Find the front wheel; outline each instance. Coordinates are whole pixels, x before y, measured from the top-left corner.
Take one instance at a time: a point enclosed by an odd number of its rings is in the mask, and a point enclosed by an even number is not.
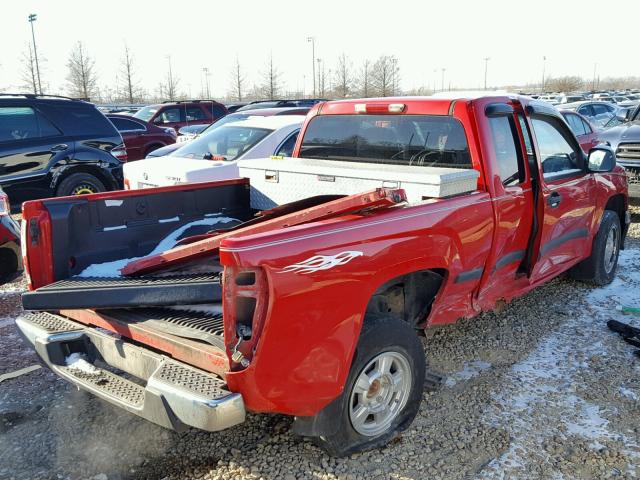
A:
[[[570,274],[573,278],[585,281],[601,286],[609,284],[613,281],[617,267],[620,249],[622,242],[622,231],[619,217],[617,213],[605,209],[599,229],[593,242],[592,252],[590,256],[574,267],[570,270]]]
[[[313,440],[332,456],[342,456],[382,446],[408,427],[416,416],[422,399],[426,365],[422,344],[414,329],[401,320],[389,315],[368,314],[363,326],[347,381],[342,395],[306,422],[313,425]]]
[[[60,183],[56,190],[56,196],[62,196],[81,195],[102,192],[106,190],[104,185],[96,176],[86,173],[73,173],[60,182]]]

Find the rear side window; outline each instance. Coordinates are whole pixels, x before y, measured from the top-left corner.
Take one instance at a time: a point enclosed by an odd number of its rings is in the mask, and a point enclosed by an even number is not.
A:
[[[514,134],[515,128],[512,124],[513,120],[512,117],[505,116],[488,118],[491,131],[495,156],[499,171],[500,178],[505,186],[511,185],[518,182],[520,178],[520,154],[519,150],[516,146]]]
[[[292,157],[293,151],[298,135],[299,131],[298,131],[288,137],[282,144],[279,148],[275,155],[286,157]]]
[[[119,131],[146,131],[146,128],[141,124],[131,120],[119,118],[111,117],[110,119],[111,121]]]
[[[42,104],[38,106],[49,119],[62,129],[64,134],[70,136],[82,135],[99,136],[117,136],[119,135],[114,126],[105,116],[92,105],[76,102],[67,101],[61,102]]]
[[[10,141],[48,137],[56,136],[62,133],[40,113],[30,107],[0,107],[0,141]]]
[[[301,147],[301,156],[307,158],[386,164],[457,168],[472,168],[472,163],[463,126],[457,119],[446,116],[420,115],[320,115],[312,119],[306,130]]]
[[[207,107],[214,119],[220,118],[225,116],[227,113],[226,109],[222,105],[216,104],[209,104],[211,105],[207,105]]]
[[[196,106],[192,107],[187,107],[186,112],[186,119],[187,121],[191,121],[206,120],[207,118],[206,114],[205,113],[200,107]]]

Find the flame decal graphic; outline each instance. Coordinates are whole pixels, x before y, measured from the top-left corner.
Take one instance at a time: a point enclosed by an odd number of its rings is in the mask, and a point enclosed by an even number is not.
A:
[[[324,256],[326,255],[317,255],[309,258],[301,262],[287,266],[281,270],[281,273],[293,272],[303,274],[308,274],[323,270],[327,270],[337,266],[346,264],[355,258],[365,255],[360,251],[345,251],[334,255]]]

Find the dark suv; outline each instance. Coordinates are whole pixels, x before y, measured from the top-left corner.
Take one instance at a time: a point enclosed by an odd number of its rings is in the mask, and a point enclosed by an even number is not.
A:
[[[122,163],[116,156],[126,154],[121,136],[111,122],[90,103],[63,97],[9,94],[0,94],[0,184],[15,207],[27,200],[56,196],[74,195],[122,188]]]
[[[134,114],[134,117],[161,127],[173,127],[177,133],[180,128],[191,125],[207,125],[212,123],[218,119],[225,116],[228,112],[225,106],[218,102],[211,100],[184,100],[186,101],[166,102],[160,104],[150,105],[142,108]]]

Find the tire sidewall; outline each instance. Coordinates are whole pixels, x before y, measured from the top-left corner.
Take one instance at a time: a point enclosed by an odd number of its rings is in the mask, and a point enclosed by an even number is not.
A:
[[[613,211],[605,210],[601,224],[599,229],[594,247],[597,253],[596,262],[596,269],[594,278],[594,282],[599,285],[605,285],[611,283],[615,276],[619,258],[620,248],[620,244],[622,232],[618,215]],[[618,232],[618,244],[616,247],[616,256],[614,264],[610,272],[607,272],[605,266],[605,255],[606,243],[609,232],[615,227]]]
[[[342,394],[338,400],[337,411],[340,423],[335,434],[326,439],[322,446],[334,456],[342,456],[359,451],[378,447],[385,444],[411,424],[419,409],[423,393],[426,365],[422,344],[415,330],[401,320],[386,315],[368,314],[357,345],[349,375]],[[386,352],[394,352],[403,356],[409,364],[411,372],[411,389],[405,405],[386,431],[379,435],[370,437],[359,434],[352,426],[349,414],[349,406],[352,390],[357,379],[367,364],[378,355]]]
[[[94,188],[96,192],[102,192],[106,190],[104,184],[95,176],[91,174],[82,172],[73,173],[62,180],[56,190],[56,196],[68,196],[73,195],[73,191],[76,185],[83,183],[91,184]]]

